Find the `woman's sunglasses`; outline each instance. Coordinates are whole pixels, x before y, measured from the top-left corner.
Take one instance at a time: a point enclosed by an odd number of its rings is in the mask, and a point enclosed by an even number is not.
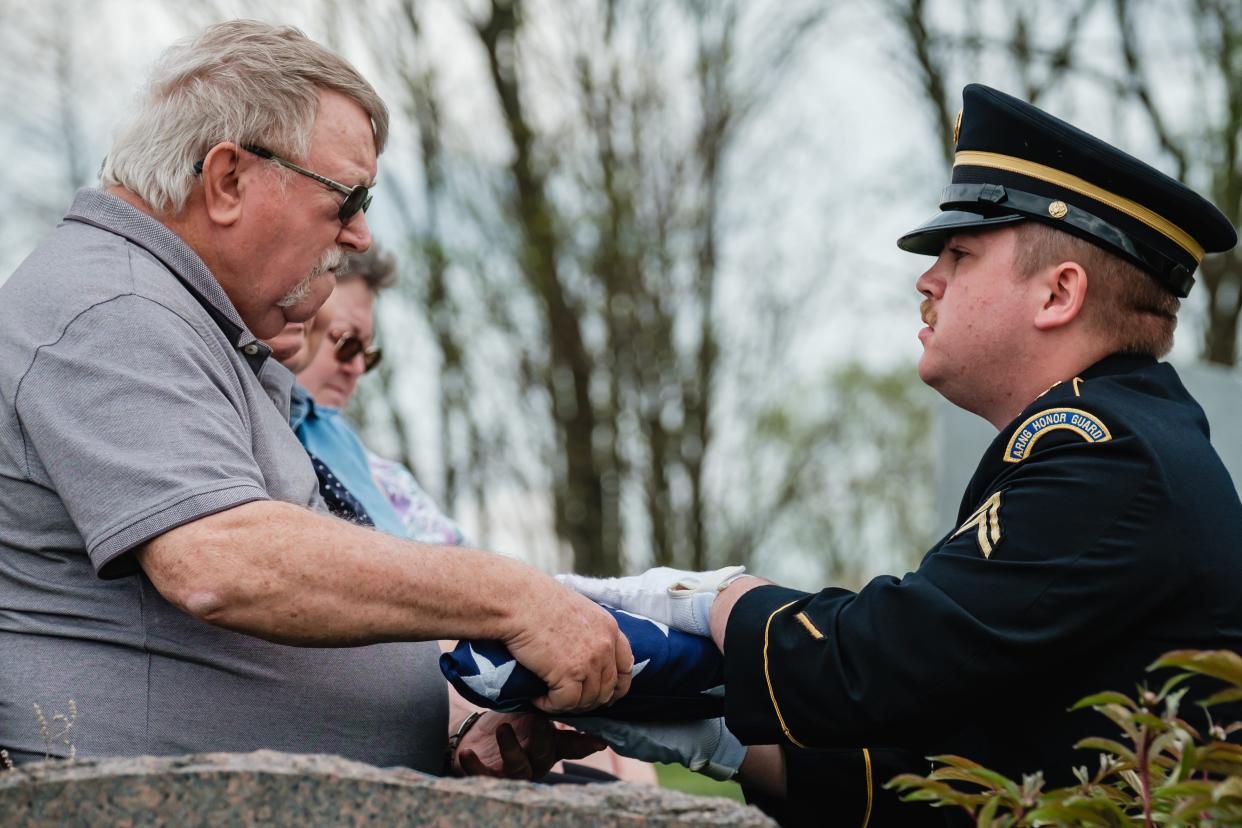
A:
[[[363,354],[364,366],[364,374],[374,368],[382,360],[382,348],[374,345],[368,347],[352,332],[346,332],[338,337],[332,336],[335,341],[334,354],[337,361],[344,363],[350,361],[360,354]]]

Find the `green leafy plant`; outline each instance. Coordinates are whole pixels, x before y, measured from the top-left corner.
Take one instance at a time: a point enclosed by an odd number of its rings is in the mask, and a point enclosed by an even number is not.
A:
[[[1078,748],[1098,751],[1098,767],[1092,772],[1085,766],[1074,768],[1077,785],[1047,790],[1041,772],[1015,781],[963,757],[948,755],[931,757],[939,766],[926,776],[907,774],[896,777],[885,786],[904,792],[903,800],[964,809],[980,828],[1015,828],[1019,826],[1100,826],[1107,828],[1170,826],[1242,826],[1242,746],[1227,741],[1242,723],[1214,724],[1209,715],[1207,732],[1201,732],[1178,715],[1188,689],[1183,683],[1196,674],[1221,681],[1227,686],[1198,703],[1204,707],[1242,700],[1242,657],[1231,651],[1181,651],[1167,652],[1148,669],[1179,668],[1156,692],[1140,685],[1134,698],[1119,692],[1104,692],[1081,699],[1072,709],[1092,708],[1109,719],[1120,731],[1120,738],[1086,738],[1077,743]]]

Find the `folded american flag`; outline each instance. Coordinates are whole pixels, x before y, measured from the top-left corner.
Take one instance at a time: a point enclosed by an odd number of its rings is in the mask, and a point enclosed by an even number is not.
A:
[[[709,638],[687,634],[646,618],[605,606],[629,641],[634,658],[631,688],[627,695],[608,708],[601,709],[594,714],[622,720],[648,721],[714,718],[723,715],[724,690],[723,657]],[[484,707],[509,712],[537,710],[530,702],[548,692],[546,683],[518,663],[500,641],[461,641],[453,651],[440,656],[441,671],[465,699]]]

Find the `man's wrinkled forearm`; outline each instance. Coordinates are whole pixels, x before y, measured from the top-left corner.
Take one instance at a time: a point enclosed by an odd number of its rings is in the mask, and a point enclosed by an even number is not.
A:
[[[158,591],[172,603],[207,622],[280,643],[302,646],[349,646],[386,641],[468,637],[499,638],[511,632],[519,609],[514,599],[539,585],[556,588],[551,579],[516,561],[476,550],[425,545],[399,539],[285,503],[259,500],[173,529],[136,550],[138,561]]]

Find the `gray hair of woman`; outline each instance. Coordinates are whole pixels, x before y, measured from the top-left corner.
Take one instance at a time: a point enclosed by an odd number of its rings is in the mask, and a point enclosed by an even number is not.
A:
[[[293,27],[275,26],[251,20],[233,20],[211,26],[198,35],[174,43],[156,63],[132,119],[119,130],[100,174],[104,186],[121,185],[137,195],[154,211],[176,215],[183,210],[194,184],[193,166],[217,143],[258,144],[293,159],[305,159],[322,91],[332,90],[358,103],[371,119],[377,155],[383,150],[389,133],[389,111],[372,86],[347,61]]]

